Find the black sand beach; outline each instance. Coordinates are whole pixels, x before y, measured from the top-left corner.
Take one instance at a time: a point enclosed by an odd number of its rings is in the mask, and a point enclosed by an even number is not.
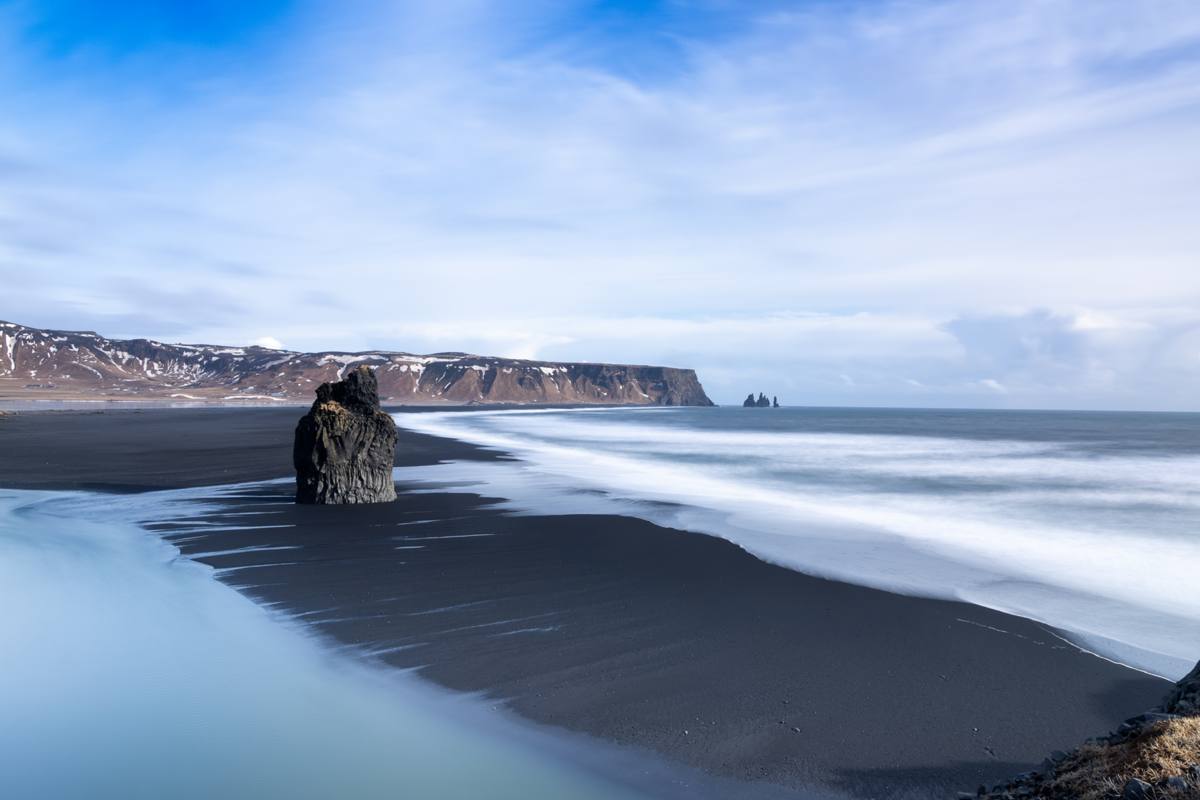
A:
[[[188,554],[223,570],[220,577],[254,597],[297,614],[337,641],[360,647],[450,688],[486,693],[533,720],[644,748],[718,775],[791,787],[818,786],[860,797],[943,797],[1029,769],[1053,749],[1066,749],[1157,703],[1168,683],[1079,652],[1033,622],[964,604],[907,597],[806,576],[761,562],[728,542],[617,516],[514,516],[497,511],[489,499],[460,491],[415,493],[402,486],[395,504],[350,507],[295,506],[289,484],[270,484],[221,501],[221,511],[201,519],[164,520],[157,526]],[[300,411],[290,408],[26,413],[0,418],[0,487],[134,491],[290,477],[291,430]],[[421,465],[449,459],[491,459],[499,455],[467,445],[401,431],[397,465]],[[245,547],[292,548],[215,555]]]
[[[110,492],[129,492],[246,482],[292,476],[292,440],[295,424],[308,406],[280,407],[138,408],[97,411],[22,412],[0,417],[0,486],[27,489],[86,489]],[[406,432],[396,458],[396,466],[417,466],[447,460],[485,456],[480,449],[464,443]]]

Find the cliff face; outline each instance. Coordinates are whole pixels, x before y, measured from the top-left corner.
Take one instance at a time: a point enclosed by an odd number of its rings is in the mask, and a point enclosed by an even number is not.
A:
[[[375,369],[382,401],[395,404],[562,403],[712,406],[693,370],[653,366],[548,362],[485,357],[456,353],[421,355],[385,351],[303,353],[256,347],[169,344],[148,340],[111,340],[93,333],[43,330],[0,321],[0,396],[28,398],[112,397],[228,400],[251,399],[306,401],[319,384],[341,380],[354,366],[365,365]]]
[[[388,396],[402,400],[413,395],[457,404],[478,402],[639,404],[650,405],[711,405],[693,370],[660,367],[581,363],[536,362],[464,356],[445,359],[435,356],[427,363],[417,365],[392,362],[379,367],[381,391]]]

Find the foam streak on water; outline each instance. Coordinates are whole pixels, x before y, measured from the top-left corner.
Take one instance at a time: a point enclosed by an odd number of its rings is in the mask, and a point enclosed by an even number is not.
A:
[[[1184,674],[1200,654],[1200,424],[1200,415],[728,408],[724,409],[619,409],[599,411],[493,411],[395,415],[403,427],[504,449],[522,458],[515,464],[450,464],[433,471],[401,471],[406,478],[474,481],[530,511],[617,511],[730,539],[764,559],[806,572],[907,593],[961,599],[1047,622],[1098,654],[1169,678]]]

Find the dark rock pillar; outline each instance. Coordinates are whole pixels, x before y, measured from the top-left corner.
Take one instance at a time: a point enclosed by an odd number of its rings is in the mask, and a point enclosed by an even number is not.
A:
[[[293,455],[297,485],[296,502],[307,504],[345,504],[387,502],[396,498],[392,474],[397,436],[394,421],[380,408],[377,379],[372,369],[364,365],[349,372],[342,381],[322,384],[317,390],[317,399],[296,427]]]

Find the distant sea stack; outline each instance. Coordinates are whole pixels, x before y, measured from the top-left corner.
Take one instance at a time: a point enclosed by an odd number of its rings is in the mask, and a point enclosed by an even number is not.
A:
[[[752,391],[743,403],[743,407],[751,408],[756,407],[761,408],[772,407],[772,400],[767,398],[761,391],[756,399]],[[773,407],[779,408],[777,397],[774,400]]]
[[[316,391],[317,397],[310,410],[298,423],[295,433],[293,456],[297,485],[296,502],[304,504],[350,504],[388,502],[397,499],[392,474],[397,436],[395,423],[380,407],[377,378],[373,370],[363,364],[349,371],[343,381],[321,384]]]

